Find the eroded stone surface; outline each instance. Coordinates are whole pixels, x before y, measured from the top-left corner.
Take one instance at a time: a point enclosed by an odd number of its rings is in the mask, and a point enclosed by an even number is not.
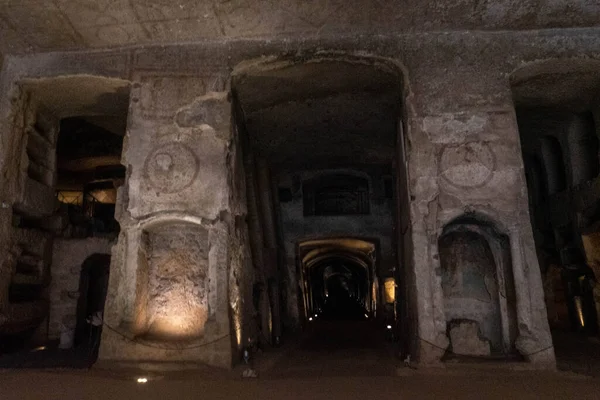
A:
[[[299,63],[298,74],[282,81],[280,76],[257,88],[250,126],[257,133],[270,126],[272,135],[262,141],[283,163],[294,158],[314,167],[311,149],[321,150],[320,159],[327,161],[336,154],[337,163],[376,162],[394,157],[395,124],[363,136],[360,127],[372,126],[368,120],[392,113],[404,122],[409,199],[403,210],[410,215],[401,228],[410,285],[413,355],[424,363],[437,363],[448,343],[443,285],[437,241],[446,225],[456,218],[474,212],[491,220],[510,240],[510,259],[515,275],[517,338],[512,344],[529,360],[545,367],[554,364],[543,300],[543,293],[527,207],[527,197],[514,103],[556,105],[558,101],[582,100],[571,106],[577,111],[594,100],[590,90],[580,97],[579,92],[598,81],[595,67],[600,49],[597,32],[597,8],[573,1],[567,14],[565,2],[530,1],[525,5],[507,1],[474,6],[469,2],[451,6],[434,1],[409,5],[399,15],[396,3],[363,6],[360,15],[350,18],[354,8],[340,3],[298,6],[289,2],[269,9],[269,17],[252,5],[230,2],[216,5],[216,13],[224,14],[220,26],[214,11],[199,4],[191,9],[160,5],[137,4],[87,11],[78,4],[63,12],[74,28],[50,5],[25,1],[24,5],[2,5],[0,16],[10,12],[12,20],[26,23],[0,27],[8,43],[5,54],[19,53],[30,44],[33,50],[186,41],[188,45],[135,47],[95,52],[52,53],[21,57],[4,56],[1,89],[2,202],[10,208],[0,210],[0,246],[10,255],[20,234],[11,232],[12,206],[24,196],[22,141],[23,117],[13,111],[25,102],[14,82],[24,79],[88,74],[115,77],[132,81],[126,150],[122,159],[128,170],[128,181],[120,191],[119,218],[123,232],[113,254],[107,322],[128,334],[135,333],[136,318],[145,318],[137,307],[149,286],[138,254],[145,224],[154,218],[190,221],[209,230],[208,297],[209,313],[203,337],[216,343],[199,349],[164,350],[145,347],[106,330],[101,356],[108,359],[202,361],[228,366],[231,360],[231,338],[222,335],[234,335],[239,342],[252,307],[247,288],[236,285],[255,279],[246,268],[245,199],[243,179],[234,172],[238,148],[230,125],[229,74],[242,60],[284,59],[283,63]],[[325,109],[340,109],[358,99],[365,104],[394,80],[368,77],[376,63],[366,56],[375,55],[399,66],[403,96],[369,104],[369,109],[378,108],[380,114],[369,114],[365,107],[347,108],[344,115],[331,118],[327,129],[318,123]],[[347,68],[330,68],[327,77],[332,82],[316,90],[302,76],[305,61],[339,56],[346,61],[354,56],[364,68],[354,75],[346,75]],[[373,218],[357,224],[341,219],[328,226],[330,234],[364,233],[383,238],[393,235],[378,221],[388,213],[383,200],[373,206]],[[298,197],[286,208],[290,231],[312,234],[323,225],[302,225]],[[573,198],[577,204],[587,204],[596,196],[597,182],[588,190],[578,189]],[[291,136],[296,113],[313,122],[302,127],[311,134]],[[334,99],[329,96],[350,87],[367,93],[340,96]],[[318,91],[318,111],[314,111],[306,95]],[[288,265],[295,266],[293,242],[287,242]],[[511,28],[563,28],[558,30],[514,32]],[[503,32],[461,32],[455,30],[486,28]],[[353,127],[353,144],[349,144],[343,128]],[[322,137],[328,137],[326,150],[313,144]],[[570,217],[558,211],[554,218],[564,224]],[[382,239],[382,245],[392,254],[393,241]],[[42,6],[47,23],[37,24]],[[29,241],[42,241],[30,233],[21,234]],[[294,288],[293,273],[287,271],[289,288]],[[237,317],[229,330],[229,309]],[[12,274],[2,262],[2,277]],[[382,191],[376,175],[374,193]],[[32,27],[36,28],[23,35],[15,33]],[[194,43],[199,37],[216,39]]]
[[[145,233],[144,251],[147,260],[149,280],[148,297],[148,335],[169,340],[176,339],[183,339],[202,336],[204,332],[204,326],[208,317],[208,284],[207,280],[208,270],[208,231],[203,227],[179,223],[173,223]]]
[[[466,30],[490,30],[558,28],[567,26],[588,27],[597,25],[600,11],[597,5],[582,0],[572,1],[532,0],[525,4],[511,0],[478,2],[473,0],[452,4],[438,0],[400,2],[392,0],[374,3],[349,4],[340,0],[307,4],[294,0],[278,3],[249,0],[219,3],[183,1],[173,4],[160,1],[103,1],[92,6],[85,1],[68,2],[64,0],[48,3],[28,0],[19,3],[5,2],[0,5],[0,16],[11,23],[3,24],[2,36],[8,39],[1,49],[6,53],[33,50],[49,50],[159,43],[187,42],[195,40],[263,36],[277,33],[289,35],[300,34],[324,35],[342,31],[368,32],[374,29],[385,34],[417,31]]]
[[[458,321],[450,321],[449,334],[452,351],[453,353],[458,355],[481,356],[487,356],[491,355],[490,344],[488,340],[482,338],[478,323],[474,321],[464,320]]]

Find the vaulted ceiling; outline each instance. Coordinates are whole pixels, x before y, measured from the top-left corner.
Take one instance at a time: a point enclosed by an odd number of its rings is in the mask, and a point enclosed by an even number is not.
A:
[[[565,27],[591,27],[600,25],[600,3],[593,0],[381,0],[374,1],[354,0],[154,0],[0,0],[0,54],[125,46],[155,43],[159,44],[189,42],[210,39],[301,35],[306,36],[325,36],[338,33],[355,34],[414,32],[421,31],[533,29]]]
[[[345,166],[356,164],[389,164],[394,157],[397,123],[401,113],[401,95],[402,81],[399,73],[388,66],[338,60],[316,60],[308,63],[292,64],[273,69],[249,71],[235,76],[232,85],[243,112],[243,124],[255,152],[269,159],[272,164],[282,166],[322,167]]]

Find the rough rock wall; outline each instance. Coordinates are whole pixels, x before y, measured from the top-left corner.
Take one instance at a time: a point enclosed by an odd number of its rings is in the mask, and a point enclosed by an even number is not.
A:
[[[104,329],[100,358],[124,361],[149,361],[200,362],[226,367],[231,365],[234,348],[241,342],[241,333],[245,328],[240,321],[244,298],[236,294],[231,302],[229,292],[241,293],[242,278],[248,257],[244,218],[246,212],[244,194],[238,192],[245,186],[236,142],[230,122],[231,108],[224,86],[215,81],[215,77],[155,72],[139,72],[134,79],[127,135],[123,161],[128,167],[127,185],[119,191],[119,204],[123,207],[117,213],[122,230],[111,268],[111,275],[105,320],[113,329]]]
[[[410,83],[409,108],[408,148],[411,204],[412,235],[416,278],[416,297],[419,313],[419,334],[422,339],[418,358],[425,363],[438,359],[448,344],[441,286],[441,273],[437,240],[444,226],[456,217],[475,211],[489,217],[497,227],[509,236],[515,284],[519,333],[516,343],[517,349],[531,361],[541,366],[553,367],[554,359],[543,300],[543,293],[528,213],[525,180],[523,173],[518,130],[506,71],[502,73],[501,64],[488,64],[469,52],[461,62],[443,57],[442,53],[419,69],[414,69]]]
[[[202,336],[208,315],[208,287],[207,283],[208,265],[208,231],[202,226],[175,222],[169,225],[145,232],[142,245],[148,268],[148,334],[154,337],[167,339],[174,338],[190,338]]]
[[[74,329],[76,324],[76,315],[79,292],[80,277],[82,270],[82,265],[87,258],[94,254],[111,254],[111,248],[113,244],[109,239],[101,238],[71,239],[54,239],[51,272],[52,278],[50,286],[50,314],[48,339],[59,339],[63,325],[68,329]]]
[[[493,351],[499,352],[503,351],[501,321],[498,284],[496,277],[496,267],[492,253],[484,238],[474,233],[455,233],[444,236],[440,242],[439,253],[443,271],[442,284],[444,295],[445,311],[447,322],[451,324],[453,320],[467,319],[477,322],[484,338],[491,342]],[[454,345],[452,350],[456,352]]]
[[[26,77],[88,74],[131,79],[139,90],[157,84],[158,90],[132,98],[127,151],[124,161],[130,173],[129,189],[120,191],[120,203],[127,206],[129,197],[133,203],[120,216],[124,231],[113,255],[110,302],[115,311],[106,316],[110,323],[134,323],[136,282],[144,278],[143,268],[131,267],[124,260],[137,257],[137,227],[144,213],[167,214],[169,209],[191,209],[190,214],[198,213],[193,196],[147,190],[148,184],[135,183],[144,179],[143,165],[153,146],[159,143],[162,132],[186,142],[189,130],[173,123],[176,109],[190,103],[199,95],[193,86],[219,92],[226,91],[228,70],[243,60],[269,55],[296,54],[315,56],[315,49],[385,57],[398,62],[407,77],[405,105],[411,224],[409,229],[413,263],[409,274],[414,285],[409,289],[416,329],[412,353],[424,362],[437,362],[447,343],[437,239],[446,223],[468,210],[476,210],[487,215],[503,228],[510,238],[516,287],[519,334],[518,347],[531,356],[541,366],[552,366],[553,358],[544,305],[541,281],[529,219],[524,175],[509,78],[512,72],[524,66],[562,59],[575,67],[582,58],[597,59],[600,49],[598,29],[533,31],[407,33],[399,36],[347,36],[330,33],[317,38],[296,37],[287,39],[211,41],[188,45],[135,48],[111,51],[42,54],[7,58],[0,81],[0,182],[4,188],[0,200],[12,206],[15,198],[11,159],[19,139],[12,133],[15,83]],[[115,356],[121,348],[133,348],[137,358],[184,359],[183,351],[144,350],[129,343],[118,348],[113,343],[122,341],[114,334],[103,354]],[[229,236],[229,223],[210,225],[209,242],[217,244],[217,238]],[[11,222],[10,209],[1,208],[2,236]],[[207,134],[187,147],[195,148],[212,143],[212,135]],[[154,200],[152,205],[143,205],[139,197],[143,191]],[[166,80],[182,83],[173,85],[163,84]],[[206,204],[202,193],[199,203]],[[204,180],[199,172],[195,180]],[[221,188],[219,178],[215,188]]]

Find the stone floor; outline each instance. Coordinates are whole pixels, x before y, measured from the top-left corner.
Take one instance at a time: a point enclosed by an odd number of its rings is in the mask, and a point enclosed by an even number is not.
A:
[[[256,379],[243,380],[239,378],[210,378],[190,372],[171,373],[163,376],[152,375],[146,384],[136,384],[136,376],[118,371],[92,370],[86,371],[73,370],[46,372],[30,370],[15,370],[0,372],[0,396],[1,400],[56,399],[84,399],[88,400],[103,399],[142,399],[146,400],[187,399],[265,399],[325,399],[329,400],[362,399],[568,399],[600,399],[600,380],[573,374],[557,373],[511,372],[484,373],[436,371],[416,371],[411,376],[303,376],[279,378],[260,377]]]
[[[62,369],[43,370],[29,369],[0,369],[0,400],[53,399],[171,399],[341,399],[412,399],[416,398],[437,399],[540,399],[600,399],[600,379],[577,366],[600,364],[600,353],[581,350],[571,341],[561,336],[554,339],[558,341],[559,366],[579,372],[560,372],[518,371],[513,368],[476,365],[446,364],[444,368],[426,369],[405,368],[392,354],[389,342],[382,340],[385,332],[368,321],[356,322],[321,322],[312,323],[297,341],[286,343],[280,350],[263,353],[256,358],[256,366],[259,371],[258,379],[241,379],[242,365],[232,371],[202,370],[152,372],[118,369],[100,363],[90,370]],[[147,377],[149,382],[142,384],[135,382],[139,376]],[[597,358],[596,364],[590,364],[590,358]],[[587,345],[597,342],[586,340]]]
[[[268,361],[259,367],[262,376],[272,378],[307,377],[373,376],[394,376],[400,360],[393,357],[393,350],[390,343],[385,341],[384,332],[380,327],[370,321],[316,321],[309,325],[298,342],[291,345],[289,349],[284,349],[274,361]]]
[[[600,338],[596,337],[590,337],[571,332],[553,331],[552,333],[558,369],[564,371],[569,371],[596,377],[600,377]]]

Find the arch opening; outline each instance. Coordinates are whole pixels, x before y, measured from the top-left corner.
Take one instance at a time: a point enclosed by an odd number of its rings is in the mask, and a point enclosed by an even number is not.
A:
[[[597,336],[599,329],[597,312],[600,308],[598,287],[594,283],[600,271],[600,264],[597,258],[600,221],[600,199],[593,188],[598,184],[600,165],[598,157],[600,104],[597,96],[600,86],[599,62],[594,60],[573,59],[569,60],[553,60],[532,64],[514,72],[511,80],[530,199],[530,214],[539,264],[544,283],[544,292],[548,319],[558,360],[568,356],[580,345],[586,346],[586,336]],[[535,195],[543,187],[538,182],[547,182],[546,195]],[[527,159],[540,159],[542,168]]]
[[[401,212],[407,222],[408,207],[395,205],[406,200],[402,128],[403,75],[394,62],[373,57],[321,53],[317,55],[244,63],[233,71],[232,88],[236,126],[241,138],[246,176],[250,237],[255,274],[253,285],[266,286],[266,282],[275,282],[278,289],[270,293],[270,324],[261,323],[259,330],[269,333],[265,344],[277,344],[281,333],[307,331],[317,326],[315,319],[332,323],[377,321],[374,331],[399,328],[393,322],[398,314],[396,302],[385,303],[378,282],[391,277],[408,286],[403,277],[408,257],[403,247],[404,239],[396,237]],[[264,316],[268,309],[264,306],[256,313]]]
[[[14,186],[19,189],[12,207],[13,216],[9,234],[18,250],[10,270],[14,271],[8,283],[7,298],[0,300],[0,307],[12,317],[0,324],[0,337],[8,332],[23,339],[17,351],[41,348],[46,350],[35,355],[36,361],[26,361],[39,366],[87,366],[95,361],[100,335],[91,332],[91,320],[87,312],[100,313],[94,322],[102,321],[103,298],[110,256],[101,263],[104,267],[79,269],[85,258],[95,253],[108,253],[120,230],[115,214],[117,209],[117,190],[125,181],[125,168],[121,163],[122,144],[126,129],[129,104],[130,81],[90,75],[72,75],[40,79],[26,79],[17,83],[19,95],[14,102],[17,123],[12,128],[22,148],[14,149],[15,154],[21,154],[10,167],[19,172],[14,177]],[[81,357],[77,349],[88,344],[90,335],[98,339],[88,357]],[[65,356],[57,356],[56,348],[61,348]]]
[[[301,258],[304,294],[306,306],[306,318],[313,319],[319,317],[332,320],[363,320],[376,315],[374,306],[378,299],[373,297],[374,276],[376,272],[376,244],[366,241],[355,239],[343,239],[313,240],[299,243],[299,253]]]

